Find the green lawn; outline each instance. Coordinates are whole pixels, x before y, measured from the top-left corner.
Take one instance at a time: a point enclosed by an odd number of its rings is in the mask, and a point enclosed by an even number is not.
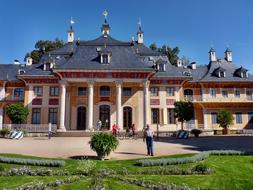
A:
[[[169,184],[173,183],[180,186],[187,185],[192,188],[211,189],[216,189],[221,190],[226,189],[231,190],[240,189],[244,190],[253,189],[253,156],[211,156],[204,161],[200,162],[207,165],[216,171],[214,173],[207,175],[132,175],[124,176],[125,178],[134,179],[141,179],[155,183],[159,182]],[[29,183],[41,181],[45,183],[49,183],[54,181],[57,179],[64,179],[68,176],[48,176],[44,177],[36,176],[35,177],[29,176],[14,176],[12,177],[0,177],[0,189],[13,189]],[[146,170],[150,167],[143,167],[135,166],[135,160],[117,161],[113,160],[111,161],[94,161],[96,164],[96,170],[105,169],[109,169],[119,171],[125,168],[130,171]],[[101,179],[101,182],[106,189],[107,190],[129,190],[146,189],[132,184],[113,179],[109,176]],[[93,176],[89,176],[73,183],[55,188],[53,189],[64,190],[68,190],[91,189],[92,183],[94,181]],[[69,171],[70,175],[76,175],[75,172],[78,168],[78,161],[74,160],[66,160],[66,166],[59,168],[51,168],[54,170],[64,170]],[[21,167],[20,165],[4,164],[0,163],[0,165],[7,169],[15,167]],[[197,164],[196,162],[191,164],[187,164],[177,165],[176,167],[186,168]],[[10,155],[14,157],[23,157],[25,156],[14,155]],[[48,167],[39,167],[43,169]],[[176,166],[165,166],[168,167],[174,167]],[[38,168],[34,166],[30,168]]]

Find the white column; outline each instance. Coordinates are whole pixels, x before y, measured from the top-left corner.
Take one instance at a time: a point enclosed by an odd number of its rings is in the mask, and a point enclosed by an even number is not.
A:
[[[64,81],[63,80],[60,84],[61,89],[60,102],[60,125],[58,131],[66,131],[65,124],[65,112],[66,96],[66,82]]]
[[[144,103],[144,126],[145,128],[147,124],[150,124],[150,119],[151,115],[149,115],[150,104],[149,101],[150,101],[149,98],[149,85],[150,81],[144,81],[143,83],[143,87]]]
[[[119,129],[123,129],[122,111],[122,107],[121,102],[122,95],[120,94],[122,94],[122,90],[121,85],[122,87],[122,81],[118,81],[114,82],[116,83],[116,122],[119,128]]]
[[[88,83],[88,129],[92,130],[93,128],[93,104],[94,88],[94,81],[90,81],[86,82]]]
[[[0,87],[0,100],[4,99],[5,97],[5,81],[2,87]]]
[[[206,89],[202,87],[201,87],[202,101],[206,101]]]
[[[179,93],[179,89],[181,89],[177,86],[176,88],[175,86],[175,97],[176,101],[180,101]]]
[[[0,131],[3,127],[3,108],[0,108]]]
[[[203,108],[203,113],[204,125],[204,129],[208,129],[208,122],[207,113],[207,109]]]

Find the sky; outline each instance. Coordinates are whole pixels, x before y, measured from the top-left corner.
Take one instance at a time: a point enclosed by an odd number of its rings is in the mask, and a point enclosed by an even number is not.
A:
[[[226,48],[229,47],[233,52],[233,60],[236,65],[240,66],[242,65],[253,73],[253,0],[141,0],[53,0],[45,0],[41,1],[29,0],[1,0],[0,11],[0,64],[12,63],[15,58],[22,62],[26,53],[34,49],[35,43],[39,40],[53,40],[56,38],[66,41],[71,16],[75,22],[74,27],[76,38],[80,37],[81,40],[90,40],[98,37],[101,33],[100,29],[104,19],[102,13],[105,9],[109,11],[108,19],[111,29],[110,35],[119,40],[126,41],[130,41],[134,35],[136,37],[138,18],[141,17],[142,27],[144,34],[144,43],[148,46],[154,42],[159,46],[165,44],[173,47],[178,46],[180,49],[180,56],[185,56],[199,64],[209,64],[209,58],[208,52],[212,46],[216,51],[217,57],[223,58]]]

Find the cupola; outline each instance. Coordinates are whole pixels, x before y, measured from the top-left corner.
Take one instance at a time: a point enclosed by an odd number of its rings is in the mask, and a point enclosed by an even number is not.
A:
[[[216,57],[216,53],[214,49],[212,47],[209,52],[209,56],[210,62],[214,62],[217,61]]]
[[[227,62],[232,62],[232,52],[228,47],[225,52],[225,58]]]
[[[108,35],[110,32],[110,27],[108,21],[107,23],[107,19],[108,13],[106,9],[103,13],[103,14],[105,18],[104,22],[101,28],[101,31],[103,35]]]
[[[141,27],[141,21],[139,18],[138,26],[139,24],[139,28],[137,34],[137,40],[138,44],[143,44],[144,42],[144,34]]]
[[[67,33],[68,39],[68,43],[70,43],[74,42],[74,35],[73,24],[75,23],[71,17],[70,24],[70,28]]]

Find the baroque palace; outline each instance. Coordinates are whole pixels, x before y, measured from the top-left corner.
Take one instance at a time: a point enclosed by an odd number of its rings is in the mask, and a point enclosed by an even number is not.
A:
[[[180,128],[174,116],[174,102],[182,100],[192,101],[194,105],[194,118],[186,124],[186,128],[200,128],[206,130],[221,130],[217,123],[217,114],[220,109],[226,109],[233,113],[235,120],[231,128],[237,130],[253,128],[253,76],[249,74],[246,68],[233,64],[231,49],[225,50],[225,58],[217,59],[214,48],[209,51],[210,62],[206,65],[198,65],[194,62],[187,66],[182,66],[182,61],[178,60],[177,65],[173,66],[169,61],[166,55],[152,50],[144,45],[144,35],[140,24],[136,40],[125,42],[114,39],[110,35],[110,27],[106,19],[101,28],[102,35],[93,40],[83,41],[74,39],[74,32],[71,25],[68,35],[68,42],[61,48],[44,54],[39,64],[32,64],[33,60],[28,57],[25,64],[21,64],[17,61],[12,64],[0,64],[0,129],[11,123],[5,111],[7,105],[19,102],[28,107],[30,112],[27,121],[28,125],[35,127],[51,123],[57,125],[58,131],[84,130],[96,129],[97,122],[101,119],[103,130],[110,129],[113,124],[117,124],[120,129],[125,129],[134,124],[140,130],[149,123],[155,128],[156,124],[160,124],[159,130],[174,131]]]

